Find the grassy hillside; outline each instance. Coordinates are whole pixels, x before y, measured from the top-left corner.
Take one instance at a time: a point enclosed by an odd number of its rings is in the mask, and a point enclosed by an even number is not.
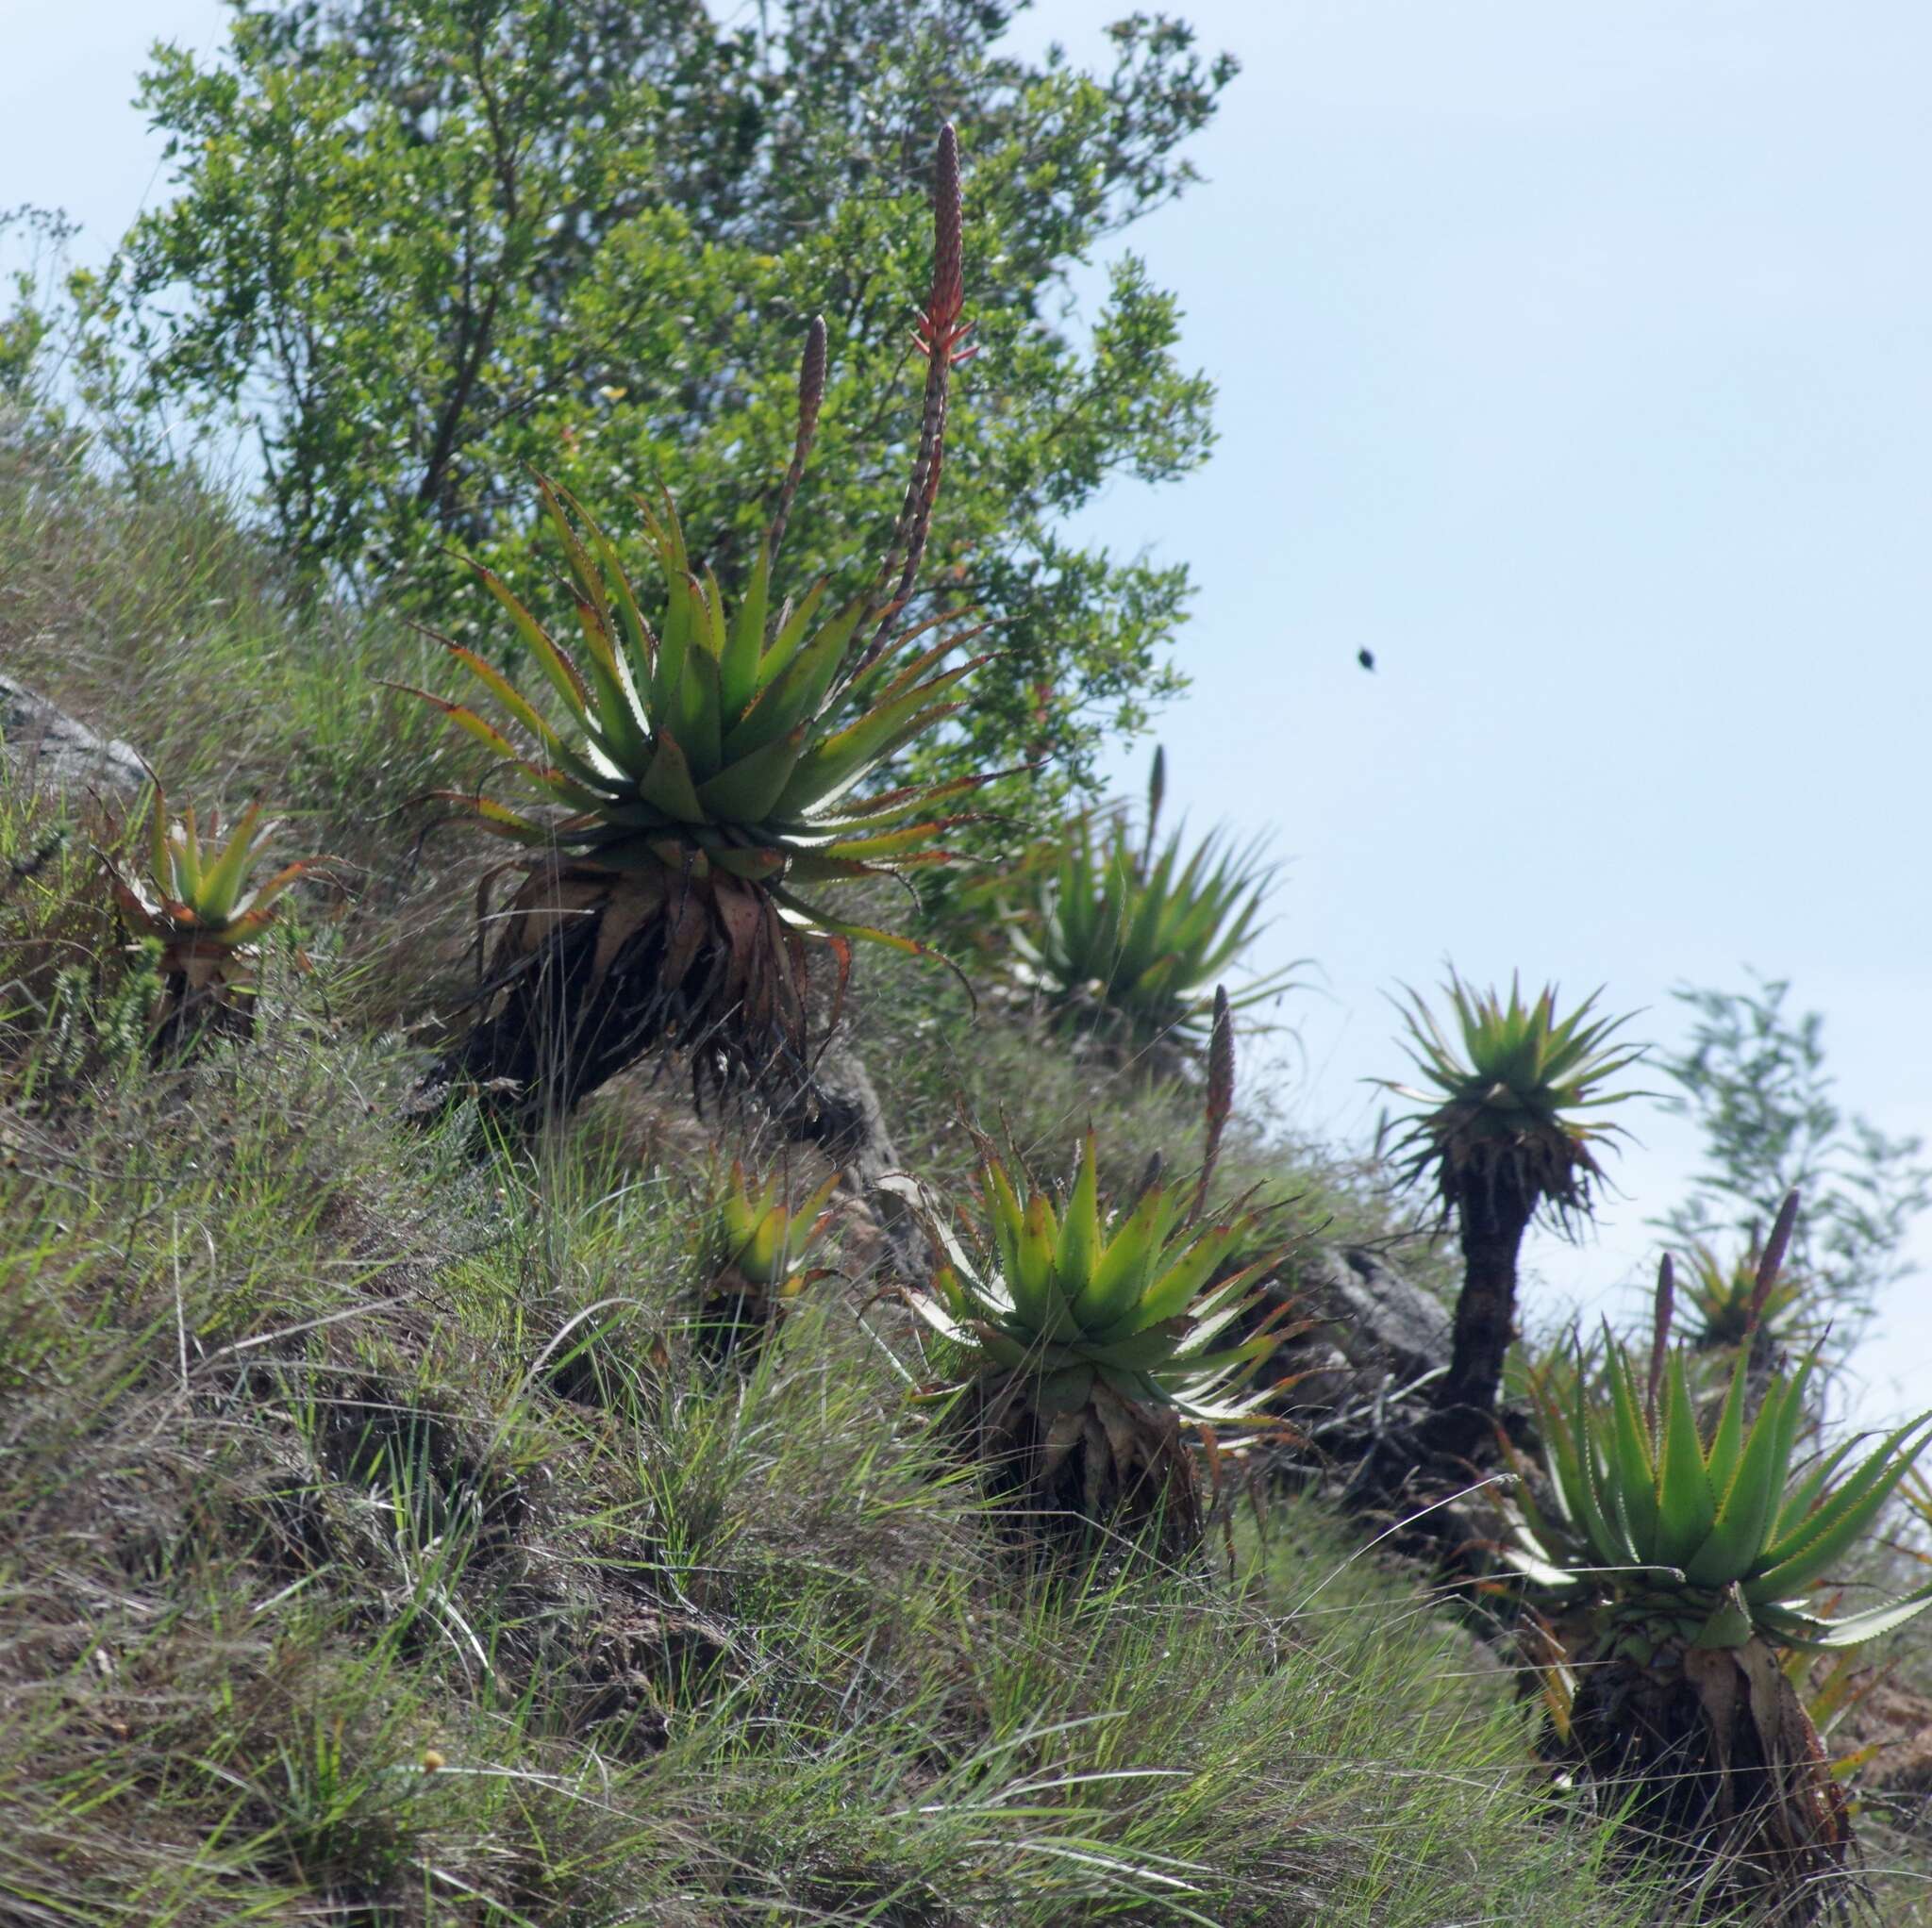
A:
[[[258,1039],[166,1076],[146,1068],[135,1004],[118,989],[93,845],[117,834],[96,806],[0,794],[5,1033],[0,1089],[0,1920],[24,1923],[1024,1924],[1164,1920],[1239,1924],[1646,1923],[1672,1919],[1665,1896],[1611,1875],[1603,1830],[1547,1788],[1511,1679],[1424,1589],[1321,1505],[1258,1490],[1227,1508],[1234,1561],[1167,1573],[1115,1560],[1057,1578],[1017,1570],[915,1395],[925,1366],[865,1210],[844,1202],[828,1278],[747,1380],[702,1368],[690,1333],[706,1139],[746,1151],[755,1120],[693,1120],[670,1092],[632,1084],[546,1140],[477,1160],[461,1136],[397,1122],[432,1018],[460,989],[480,854],[408,806],[451,773],[441,732],[372,679],[429,673],[409,632],[346,609],[299,606],[217,502],[175,490],[136,503],[42,447],[0,456],[0,665],[153,756],[180,790],[238,803],[261,787],[288,805],[287,847],[339,855],[338,881],[305,887],[299,931],[315,971],[272,956]],[[854,1022],[906,1161],[943,1188],[967,1170],[959,1098],[1051,1158],[1091,1115],[1123,1165],[1195,1142],[1192,1101],[1074,1061],[912,963],[868,963]],[[1250,1119],[1224,1182],[1270,1184],[1309,1238],[1391,1234],[1376,1174],[1287,1144]]]

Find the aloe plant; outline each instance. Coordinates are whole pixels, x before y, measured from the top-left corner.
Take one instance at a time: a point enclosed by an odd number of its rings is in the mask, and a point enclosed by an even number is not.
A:
[[[813,323],[803,356],[794,454],[768,535],[735,604],[690,553],[670,500],[640,504],[656,607],[649,612],[614,541],[564,492],[542,481],[540,494],[569,569],[575,654],[490,571],[476,567],[550,690],[542,706],[479,654],[450,641],[449,655],[489,695],[518,740],[469,706],[415,690],[490,751],[498,769],[547,812],[482,793],[443,793],[479,826],[526,852],[524,882],[503,914],[480,1018],[430,1078],[430,1091],[472,1090],[524,1115],[560,1110],[649,1050],[682,1044],[716,1077],[786,1089],[808,1085],[808,943],[837,969],[829,1007],[838,1011],[855,939],[926,955],[904,933],[841,920],[815,893],[860,879],[907,879],[919,866],[947,861],[944,834],[962,819],[947,806],[988,778],[880,787],[880,769],[959,710],[959,686],[984,657],[944,665],[967,637],[894,621],[914,588],[941,475],[951,370],[968,355],[960,268],[961,201],[957,141],[949,125],[938,143],[935,275],[918,335],[927,364],[924,407],[904,507],[872,587],[834,609],[822,583],[780,603],[774,570],[787,517],[814,434],[827,361],[824,324]]]
[[[1011,883],[1024,904],[1010,934],[1023,983],[1040,993],[1054,1011],[1138,1050],[1168,1046],[1196,1052],[1208,1041],[1215,989],[1258,937],[1277,873],[1254,846],[1235,850],[1216,832],[1189,848],[1182,829],[1157,844],[1165,777],[1164,753],[1157,750],[1152,770],[1145,832],[1137,839],[1121,812],[1077,815],[1068,821],[1041,859],[1022,867]],[[1291,987],[1292,963],[1246,985],[1229,1003],[1239,1012]]]
[[[1767,1345],[1775,1348],[1802,1341],[1807,1327],[1807,1281],[1782,1269],[1760,1292],[1759,1268],[1761,1254],[1754,1243],[1728,1261],[1708,1245],[1692,1246],[1682,1293],[1696,1320],[1689,1337],[1693,1348],[1719,1352],[1746,1344],[1755,1333],[1761,1333]]]
[[[1423,1085],[1378,1081],[1415,1106],[1399,1145],[1410,1180],[1430,1182],[1457,1223],[1464,1262],[1448,1371],[1435,1388],[1431,1433],[1441,1449],[1465,1455],[1478,1450],[1493,1428],[1497,1394],[1516,1320],[1519,1251],[1524,1233],[1540,1209],[1565,1222],[1589,1211],[1591,1183],[1602,1176],[1597,1153],[1617,1131],[1595,1115],[1635,1093],[1605,1089],[1642,1054],[1611,1041],[1626,1020],[1593,1017],[1594,996],[1559,1018],[1553,986],[1526,1005],[1514,980],[1507,1001],[1496,991],[1474,992],[1453,974],[1447,989],[1454,1036],[1410,990],[1407,1042]]]
[[[1882,1512],[1932,1438],[1932,1412],[1893,1430],[1874,1444],[1853,1436],[1829,1451],[1801,1455],[1807,1395],[1819,1360],[1815,1349],[1793,1369],[1773,1368],[1754,1412],[1748,1345],[1740,1348],[1717,1411],[1704,1420],[1686,1346],[1670,1345],[1673,1295],[1666,1263],[1647,1371],[1607,1332],[1598,1373],[1579,1365],[1565,1388],[1534,1380],[1545,1461],[1545,1502],[1527,1506],[1514,1563],[1589,1628],[1573,1664],[1575,1691],[1567,1710],[1569,1750],[1591,1776],[1626,1791],[1642,1828],[1734,1864],[1727,1880],[1741,1894],[1768,1897],[1783,1920],[1809,1920],[1849,1860],[1852,1824],[1785,1656],[1793,1651],[1852,1649],[1898,1628],[1932,1604],[1932,1585],[1858,1611],[1837,1615],[1817,1597],[1874,1534]]]
[[[715,1188],[708,1229],[707,1274],[698,1328],[707,1349],[720,1355],[750,1356],[775,1332],[794,1300],[824,1271],[808,1261],[831,1226],[832,1213],[826,1208],[840,1177],[836,1172],[798,1205],[791,1204],[785,1172],[775,1169],[755,1183],[740,1162],[734,1160],[728,1174]]]
[[[219,813],[211,809],[202,824],[191,805],[175,820],[160,784],[155,782],[144,872],[103,856],[124,929],[132,940],[158,945],[156,967],[161,987],[150,1022],[157,1050],[184,1048],[208,1032],[245,1035],[252,1027],[260,955],[258,940],[281,914],[283,896],[296,879],[328,860],[311,856],[284,864],[264,878],[256,875],[258,862],[279,825],[262,822],[263,806],[258,800],[242,812],[223,842]]]
[[[1130,1533],[1154,1525],[1170,1554],[1190,1551],[1202,1532],[1198,1487],[1185,1428],[1240,1429],[1260,1419],[1270,1394],[1249,1382],[1279,1340],[1280,1305],[1266,1309],[1262,1282],[1279,1256],[1250,1212],[1206,1213],[1212,1165],[1232,1099],[1231,1027],[1224,995],[1218,1001],[1204,1161],[1193,1182],[1156,1179],[1112,1210],[1102,1203],[1096,1135],[1082,1137],[1068,1184],[1058,1192],[1019,1176],[987,1145],[970,1250],[941,1222],[929,1226],[943,1258],[914,1307],[952,1345],[948,1420],[1008,1504],[1041,1538],[1097,1528]]]

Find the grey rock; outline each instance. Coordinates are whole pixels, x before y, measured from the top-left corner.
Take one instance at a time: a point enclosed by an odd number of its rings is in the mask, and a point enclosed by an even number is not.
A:
[[[875,1215],[901,1271],[921,1278],[931,1267],[931,1252],[914,1208],[900,1190],[880,1181],[897,1171],[899,1161],[875,1087],[858,1053],[841,1038],[834,1038],[822,1054],[814,1074],[822,1107],[814,1131],[828,1155],[846,1170]]]
[[[1452,1344],[1449,1312],[1435,1299],[1388,1266],[1376,1254],[1358,1247],[1322,1250],[1293,1276],[1283,1278],[1276,1288],[1291,1301],[1290,1319],[1308,1322],[1271,1361],[1271,1377],[1295,1380],[1285,1395],[1301,1410],[1342,1414],[1380,1409],[1382,1402],[1447,1364]]]
[[[1439,1301],[1386,1265],[1376,1254],[1352,1246],[1325,1255],[1320,1271],[1305,1280],[1330,1307],[1333,1331],[1327,1335],[1355,1366],[1383,1364],[1399,1378],[1409,1379],[1449,1361],[1452,1335],[1451,1314]]]
[[[1313,1343],[1292,1343],[1271,1375],[1281,1389],[1271,1409],[1291,1417],[1298,1411],[1328,1412],[1344,1405],[1357,1391],[1357,1372],[1345,1355],[1333,1345],[1317,1340]]]
[[[133,793],[146,781],[146,772],[135,750],[118,739],[106,739],[10,677],[0,675],[0,772],[10,781],[58,789],[91,789]]]

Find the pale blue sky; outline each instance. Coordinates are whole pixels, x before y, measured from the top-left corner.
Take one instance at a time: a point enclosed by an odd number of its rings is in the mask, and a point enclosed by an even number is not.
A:
[[[1932,933],[1925,734],[1932,725],[1932,270],[1924,203],[1932,170],[1932,10],[1916,4],[1372,0],[1177,4],[1209,46],[1235,50],[1246,68],[1196,157],[1210,181],[1131,238],[1188,308],[1184,352],[1222,384],[1221,446],[1209,469],[1175,490],[1116,489],[1084,522],[1094,538],[1190,560],[1202,589],[1183,650],[1195,692],[1162,720],[1175,795],[1195,820],[1269,830],[1292,863],[1273,953],[1319,958],[1327,995],[1299,1002],[1307,1065],[1282,1072],[1290,1115],[1312,1132],[1364,1134],[1378,1102],[1359,1080],[1401,1069],[1384,989],[1436,981],[1446,957],[1479,981],[1521,970],[1648,1013],[1643,1035],[1674,1038],[1674,982],[1737,983],[1744,961],[1794,978],[1801,1002],[1823,1009],[1844,1098],[1889,1130],[1932,1133]],[[0,200],[64,203],[98,252],[154,192],[158,146],[126,103],[149,39],[214,44],[224,10],[208,0],[10,1],[0,94]],[[1690,1152],[1680,1128],[1638,1106],[1616,1200],[1591,1245],[1539,1244],[1537,1308],[1594,1298],[1652,1262],[1642,1218],[1671,1202]],[[1874,1411],[1932,1394],[1932,1278],[1895,1292],[1864,1358]],[[1045,0],[1022,31],[1090,52],[1119,1]]]

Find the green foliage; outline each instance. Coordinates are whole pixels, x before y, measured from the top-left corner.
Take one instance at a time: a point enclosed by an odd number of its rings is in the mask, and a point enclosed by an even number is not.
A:
[[[829,1268],[808,1264],[833,1226],[834,1214],[826,1207],[841,1175],[836,1172],[796,1207],[790,1203],[789,1173],[775,1169],[756,1184],[749,1180],[741,1162],[734,1160],[727,1178],[716,1188],[709,1207],[708,1236],[700,1241],[706,1272],[696,1336],[700,1350],[713,1361],[726,1356],[746,1367],[791,1311],[808,1284],[826,1276]]]
[[[715,579],[694,575],[675,509],[643,510],[649,553],[662,585],[663,606],[655,627],[641,610],[614,546],[579,510],[589,545],[576,533],[567,506],[545,482],[544,498],[570,565],[585,652],[583,669],[496,576],[479,570],[568,714],[566,738],[483,657],[456,643],[447,646],[535,744],[526,752],[472,709],[420,691],[541,798],[571,811],[562,821],[533,819],[482,794],[450,796],[486,829],[537,852],[559,850],[614,871],[666,865],[681,873],[691,861],[767,885],[799,929],[884,937],[828,920],[787,888],[795,883],[895,875],[915,863],[944,860],[931,843],[958,820],[930,814],[941,797],[977,787],[976,777],[873,795],[858,794],[878,764],[962,707],[949,693],[982,659],[939,668],[958,640],[948,635],[911,653],[912,634],[868,652],[858,628],[874,606],[861,594],[819,622],[823,585],[771,615],[769,545],[762,552],[742,604],[729,610]]]
[[[989,1155],[979,1176],[985,1209],[979,1242],[991,1261],[975,1264],[957,1242],[941,1233],[948,1260],[934,1274],[931,1298],[914,1301],[928,1323],[966,1351],[969,1372],[1026,1376],[1033,1404],[1044,1414],[1079,1414],[1099,1387],[1120,1401],[1173,1409],[1190,1420],[1237,1425],[1258,1410],[1263,1396],[1238,1396],[1241,1385],[1278,1341],[1265,1332],[1225,1343],[1224,1334],[1251,1329],[1260,1312],[1257,1284],[1279,1254],[1273,1251],[1226,1271],[1227,1262],[1254,1247],[1257,1227],[1244,1213],[1202,1227],[1188,1211],[1190,1187],[1160,1182],[1147,1186],[1127,1210],[1104,1217],[1100,1208],[1095,1139],[1085,1137],[1063,1203],[1030,1184],[1024,1203],[1002,1161]]]
[[[1906,1597],[1833,1621],[1812,1611],[1807,1597],[1871,1536],[1886,1504],[1932,1438],[1932,1413],[1895,1430],[1860,1458],[1856,1436],[1807,1464],[1796,1458],[1815,1353],[1791,1371],[1774,1371],[1751,1415],[1747,1355],[1740,1354],[1713,1422],[1703,1427],[1684,1352],[1659,1347],[1646,1395],[1626,1349],[1607,1333],[1599,1389],[1580,1357],[1565,1390],[1534,1379],[1556,1521],[1525,1532],[1519,1565],[1544,1585],[1581,1587],[1605,1598],[1623,1650],[1646,1662],[1671,1641],[1708,1648],[1740,1647],[1755,1636],[1796,1647],[1851,1647],[1890,1632],[1932,1604],[1932,1584]],[[1552,1563],[1567,1546],[1590,1566],[1581,1575]]]
[[[48,399],[47,347],[58,329],[58,276],[65,250],[78,227],[58,211],[25,206],[0,213],[0,244],[24,242],[23,258],[7,272],[4,284],[12,290],[12,305],[0,318],[0,436],[17,437],[24,424],[48,430],[58,426],[58,412]]]
[[[528,596],[538,576],[520,478],[534,463],[586,501],[665,485],[721,579],[748,578],[788,437],[791,372],[806,317],[823,311],[832,329],[822,491],[794,527],[794,549],[823,562],[850,553],[853,532],[891,526],[904,470],[905,326],[926,273],[924,127],[950,115],[972,149],[966,266],[991,381],[954,408],[947,466],[951,508],[922,604],[975,607],[997,627],[1002,655],[973,709],[920,762],[944,773],[1052,756],[1047,789],[1083,778],[1099,734],[1178,686],[1159,658],[1185,609],[1186,571],[1078,547],[1058,529],[1114,475],[1167,480],[1197,466],[1209,445],[1210,386],[1174,362],[1177,305],[1125,256],[1084,326],[1068,325],[1069,276],[1097,245],[1186,187],[1185,141],[1209,120],[1233,61],[1200,59],[1182,24],[1138,15],[1114,29],[1111,71],[1092,76],[1057,56],[1036,65],[998,47],[1009,9],[984,0],[791,1],[718,18],[691,1],[335,0],[329,5],[238,6],[225,59],[158,49],[140,103],[169,138],[175,192],[135,224],[110,271],[79,285],[96,379],[151,439],[242,426],[261,448],[275,528],[291,555],[382,590],[466,642],[480,636],[489,607],[481,588],[451,604],[434,545],[459,544]]]
[[[1817,1298],[1836,1320],[1835,1346],[1847,1346],[1881,1291],[1914,1270],[1902,1251],[1914,1222],[1932,1202],[1932,1172],[1919,1138],[1890,1136],[1840,1105],[1826,1069],[1821,1013],[1791,1013],[1789,980],[1755,978],[1750,991],[1684,989],[1675,994],[1694,1016],[1689,1046],[1661,1063],[1679,1089],[1665,1100],[1668,1108],[1695,1122],[1703,1135],[1705,1163],[1685,1201],[1657,1222],[1679,1238],[1707,1242],[1726,1235],[1748,1244],[1762,1234],[1787,1192],[1799,1190],[1807,1201],[1793,1246],[1793,1270],[1813,1282]]]
[[[1753,1246],[1729,1262],[1708,1246],[1699,1245],[1691,1249],[1688,1273],[1680,1287],[1682,1301],[1696,1317],[1689,1340],[1696,1350],[1710,1351],[1742,1345],[1751,1336],[1752,1308],[1758,1292],[1759,1252]],[[1809,1281],[1781,1270],[1765,1290],[1757,1314],[1769,1344],[1781,1347],[1802,1338],[1811,1320]]]
[[[157,782],[151,812],[148,868],[142,876],[108,861],[117,900],[130,927],[173,948],[231,953],[259,935],[279,916],[278,901],[296,879],[323,859],[296,859],[258,881],[254,878],[255,863],[280,825],[261,823],[262,803],[250,804],[222,844],[218,811],[209,811],[205,830],[199,829],[192,804],[178,821],[171,820],[164,792]]]
[[[1041,862],[1022,868],[1014,881],[1024,900],[1010,937],[1026,976],[1057,1010],[1141,1047],[1166,1042],[1198,1048],[1208,1040],[1215,987],[1257,938],[1275,873],[1254,850],[1231,851],[1212,833],[1188,853],[1178,828],[1156,854],[1163,758],[1157,751],[1145,839],[1137,842],[1118,811],[1098,826],[1088,813],[1069,818]],[[1243,988],[1230,1007],[1242,1010],[1287,989],[1295,964]]]
[[[712,1235],[714,1261],[734,1271],[745,1280],[790,1297],[805,1283],[805,1265],[830,1227],[831,1217],[825,1208],[839,1180],[836,1172],[799,1205],[790,1205],[785,1172],[776,1169],[753,1184],[741,1162],[735,1159],[716,1199]]]
[[[1642,1055],[1641,1049],[1608,1043],[1628,1019],[1591,1019],[1597,993],[1559,1020],[1553,985],[1525,1006],[1514,978],[1507,1006],[1498,991],[1474,992],[1453,974],[1447,991],[1457,1034],[1452,1038],[1416,993],[1408,991],[1407,1049],[1427,1084],[1421,1089],[1380,1080],[1386,1089],[1419,1106],[1397,1148],[1409,1152],[1411,1175],[1434,1174],[1447,1201],[1456,1198],[1466,1182],[1491,1188],[1506,1172],[1529,1205],[1544,1200],[1561,1213],[1586,1205],[1591,1180],[1602,1175],[1594,1149],[1621,1128],[1594,1122],[1588,1115],[1638,1094],[1601,1089]]]
[[[260,952],[256,939],[280,917],[282,896],[298,878],[325,859],[296,859],[258,881],[254,864],[278,825],[262,823],[259,801],[247,807],[223,844],[217,812],[209,812],[205,843],[191,805],[179,822],[172,821],[158,782],[155,783],[145,873],[139,873],[102,856],[124,928],[138,947],[153,946],[152,967],[161,981],[151,1022],[157,1046],[191,1045],[206,1027],[245,1032],[250,1026]]]
[[[1181,1422],[1236,1428],[1256,1419],[1266,1396],[1242,1392],[1243,1384],[1278,1342],[1264,1310],[1259,1280],[1282,1255],[1280,1248],[1257,1255],[1258,1225],[1244,1210],[1202,1227],[1197,1222],[1208,1173],[1188,1188],[1149,1178],[1119,1214],[1102,1214],[1095,1138],[1088,1133],[1063,1200],[1028,1181],[1024,1201],[991,1147],[984,1147],[976,1263],[929,1212],[928,1230],[945,1258],[913,1307],[952,1347],[943,1428],[980,1467],[1014,1534],[1032,1553],[1089,1548],[1095,1535],[1167,1557],[1187,1558],[1204,1533],[1197,1477]],[[1215,1110],[1209,1106],[1209,1162],[1219,1146]]]

